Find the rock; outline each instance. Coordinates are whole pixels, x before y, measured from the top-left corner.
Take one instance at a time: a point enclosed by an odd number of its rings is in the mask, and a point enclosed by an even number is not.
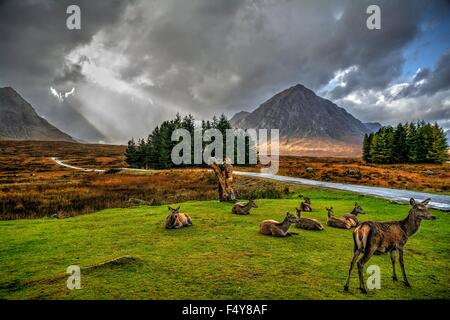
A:
[[[305,172],[308,174],[314,174],[315,172],[314,168],[310,167],[306,167],[308,168],[305,168]]]

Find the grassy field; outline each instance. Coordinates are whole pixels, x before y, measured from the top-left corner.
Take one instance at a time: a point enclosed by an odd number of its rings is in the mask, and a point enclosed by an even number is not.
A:
[[[297,194],[291,194],[290,199],[256,200],[259,207],[246,216],[235,216],[230,213],[231,204],[214,201],[193,201],[181,203],[181,210],[190,214],[194,223],[193,227],[176,230],[164,230],[163,220],[168,213],[167,206],[145,206],[121,209],[107,209],[96,213],[63,219],[45,219],[0,221],[0,298],[5,299],[419,299],[450,298],[450,217],[445,213],[433,211],[438,219],[434,221],[424,221],[419,232],[409,240],[405,252],[405,264],[412,288],[406,288],[401,281],[391,281],[391,264],[388,256],[375,256],[367,263],[379,265],[381,269],[381,290],[371,290],[365,297],[357,289],[357,276],[354,272],[349,293],[343,291],[348,265],[352,255],[352,231],[328,228],[321,232],[298,230],[299,236],[280,238],[264,236],[258,233],[259,222],[265,219],[283,219],[286,211],[295,212],[294,208],[299,202]],[[337,215],[347,212],[357,200],[368,213],[361,220],[380,220],[403,219],[407,214],[409,206],[389,203],[383,200],[335,191],[310,189],[307,194],[312,199],[314,212],[304,215],[317,218],[325,224],[325,206],[333,205]],[[70,265],[81,266],[81,290],[67,290],[65,270]],[[134,257],[119,264],[108,264],[86,268],[125,255]]]

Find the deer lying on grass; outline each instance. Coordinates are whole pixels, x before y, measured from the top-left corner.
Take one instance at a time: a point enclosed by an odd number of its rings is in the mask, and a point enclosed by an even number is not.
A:
[[[366,213],[358,203],[355,203],[355,207],[354,208],[351,212],[344,215],[343,217],[349,221],[352,225],[352,227],[355,227],[360,224],[359,223],[358,217],[357,219],[358,214],[364,214]]]
[[[302,211],[301,209],[296,208],[297,214],[297,218],[296,227],[299,228],[306,230],[317,230],[321,231],[324,229],[322,225],[319,221],[315,219],[303,218],[301,217]]]
[[[331,227],[338,228],[346,229],[350,229],[352,225],[350,221],[344,218],[338,218],[334,216],[333,208],[331,206],[330,208],[326,208],[327,212],[328,212],[327,225]]]
[[[232,213],[234,214],[241,215],[245,215],[249,214],[250,210],[253,208],[257,208],[257,207],[256,203],[252,200],[249,201],[249,202],[245,204],[243,203],[235,203],[232,207]]]
[[[298,233],[289,232],[288,230],[291,224],[295,224],[297,222],[297,218],[288,212],[287,211],[284,221],[280,223],[274,220],[266,220],[261,222],[260,227],[260,233],[267,235],[271,235],[277,237],[284,237],[293,235],[297,235]]]
[[[300,206],[300,210],[304,212],[310,212],[312,211],[310,198],[305,196],[304,201],[301,202]]]
[[[166,217],[165,222],[165,227],[168,229],[178,229],[183,227],[192,226],[192,221],[189,215],[185,213],[181,213],[179,212],[180,206],[178,208],[174,209],[169,206],[168,208],[171,212],[171,214]]]
[[[430,200],[429,198],[420,203],[418,203],[411,197],[410,202],[412,207],[409,211],[408,215],[405,219],[400,221],[378,222],[367,221],[356,227],[353,233],[354,247],[354,255],[350,264],[348,275],[344,290],[348,291],[351,272],[355,262],[360,254],[364,254],[357,264],[360,284],[359,288],[363,293],[367,293],[365,288],[363,272],[365,263],[375,254],[383,254],[389,251],[393,270],[393,280],[397,282],[397,277],[395,269],[395,251],[398,251],[398,257],[405,285],[410,287],[404,268],[403,254],[403,250],[408,238],[417,232],[423,219],[428,220],[433,220],[437,218],[430,213],[426,207]]]

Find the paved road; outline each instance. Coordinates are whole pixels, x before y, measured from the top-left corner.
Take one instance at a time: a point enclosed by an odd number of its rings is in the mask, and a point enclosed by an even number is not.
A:
[[[247,172],[233,171],[234,174],[244,176],[264,178],[285,182],[316,186],[326,188],[335,189],[354,192],[377,197],[394,201],[405,203],[409,203],[410,197],[419,200],[423,200],[428,198],[432,199],[428,206],[430,207],[445,211],[450,211],[450,196],[444,195],[412,191],[401,189],[394,189],[378,187],[367,186],[348,184],[328,182],[307,179],[261,173],[257,172]]]
[[[284,182],[295,183],[320,187],[354,192],[377,197],[403,203],[409,203],[409,199],[413,198],[417,200],[423,200],[428,198],[432,199],[428,206],[443,211],[450,211],[450,196],[445,195],[428,193],[412,191],[400,189],[395,189],[339,183],[327,182],[300,178],[277,175],[267,174],[256,172],[251,172],[233,171],[234,174],[244,176],[264,178]],[[62,161],[54,157],[50,159],[59,165],[72,169],[90,172],[105,172],[105,170],[99,169],[82,168],[66,164]],[[122,170],[144,171],[151,171],[153,170],[122,168],[118,168]]]

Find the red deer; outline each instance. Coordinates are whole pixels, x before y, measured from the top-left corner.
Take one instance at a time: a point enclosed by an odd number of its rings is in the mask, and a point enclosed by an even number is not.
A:
[[[338,218],[334,216],[333,208],[331,206],[330,208],[326,208],[327,212],[328,212],[327,225],[331,227],[338,228],[346,229],[350,229],[352,225],[350,221],[344,218]]]
[[[232,206],[232,213],[234,214],[241,215],[245,215],[249,214],[250,210],[253,208],[257,208],[257,207],[256,203],[252,200],[249,201],[249,202],[245,204],[243,203],[237,203]]]
[[[301,211],[306,212],[310,212],[312,211],[311,202],[309,197],[305,197],[303,202],[301,202],[300,207]]]
[[[288,230],[291,224],[295,224],[297,222],[297,218],[288,212],[287,211],[284,221],[280,223],[274,220],[266,220],[261,222],[260,227],[260,233],[264,234],[265,235],[271,235],[277,237],[284,237],[293,235],[297,235],[298,233],[289,232]]]
[[[344,290],[348,291],[351,272],[354,265],[360,254],[363,253],[363,257],[357,262],[360,287],[359,288],[363,293],[367,293],[365,288],[363,272],[365,263],[375,254],[383,254],[389,251],[393,270],[393,280],[397,282],[397,276],[395,270],[395,251],[398,251],[398,258],[402,273],[405,285],[410,287],[404,268],[403,253],[404,247],[409,237],[415,234],[418,230],[423,219],[428,220],[432,220],[437,219],[427,210],[427,205],[431,199],[427,199],[420,203],[411,198],[410,203],[412,207],[409,211],[408,215],[405,219],[400,221],[378,222],[367,221],[356,227],[353,233],[354,249],[354,254],[349,268],[348,275]]]
[[[359,213],[360,214],[364,214],[366,213],[360,205],[357,204],[359,203],[355,203],[355,207],[354,208],[351,212],[344,215],[343,217],[351,222],[352,226],[353,227],[357,227],[355,226],[359,225],[359,221],[357,217]]]
[[[166,217],[165,222],[165,227],[168,229],[178,229],[183,227],[192,226],[192,221],[189,215],[185,213],[180,213],[179,211],[180,207],[174,209],[169,206],[168,208],[171,212],[171,214]]]
[[[301,209],[296,208],[297,214],[297,218],[296,227],[299,228],[306,230],[317,230],[321,231],[324,229],[322,225],[319,221],[315,219],[303,218],[301,216],[302,212]]]

